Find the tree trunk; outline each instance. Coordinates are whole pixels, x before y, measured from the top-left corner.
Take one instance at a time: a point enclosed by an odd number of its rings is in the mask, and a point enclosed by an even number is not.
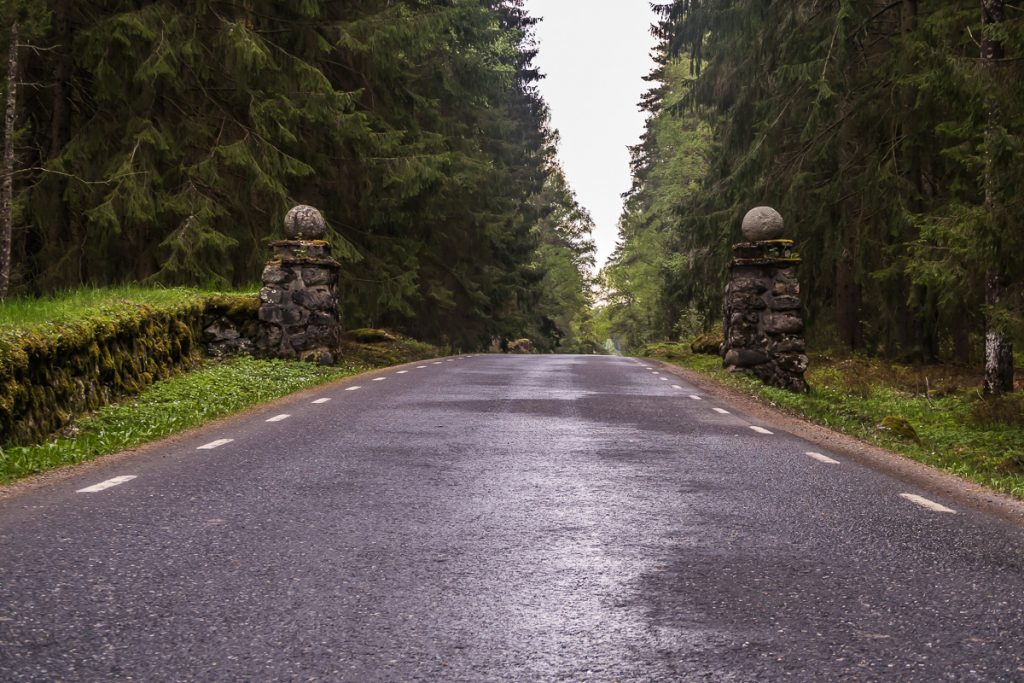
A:
[[[853,351],[863,347],[863,337],[860,319],[861,299],[861,292],[860,285],[856,279],[856,264],[848,244],[843,250],[836,264],[835,318],[837,333],[842,343]]]
[[[986,340],[984,393],[994,395],[1013,391],[1014,368],[1012,346],[1010,339],[994,320],[990,311],[986,321]],[[985,207],[990,221],[994,219],[995,187],[997,171],[991,146],[1000,117],[999,105],[994,97],[990,97],[987,106],[988,125],[986,130],[985,189]],[[991,309],[998,305],[1006,287],[1006,278],[998,263],[993,263],[986,274],[985,304]],[[1001,41],[992,39],[987,31],[983,36],[981,46],[981,57],[990,75],[997,66],[997,62],[1005,56]],[[982,17],[983,25],[1000,23],[1005,20],[1005,9],[1004,0],[982,0]],[[997,234],[993,258],[997,260],[1001,256]],[[992,228],[997,233],[997,225]]]
[[[57,44],[55,50],[57,63],[54,74],[53,100],[50,147],[48,159],[52,161],[61,155],[70,137],[70,95],[73,66],[71,47],[72,34],[70,17],[72,0],[58,0],[53,12],[53,24],[56,30]],[[61,174],[48,179],[53,187],[54,206],[53,223],[48,238],[54,244],[63,245],[70,252],[69,257],[73,262],[72,270],[68,273],[70,281],[78,283],[84,282],[83,261],[82,255],[84,238],[78,221],[72,222],[65,195],[69,179]],[[68,270],[62,266],[62,271]]]
[[[18,49],[19,26],[16,20],[10,27],[10,44],[7,69],[7,93],[4,120],[4,142],[0,189],[0,300],[6,299],[10,283],[13,206],[14,139],[17,100]]]
[[[970,323],[972,319],[966,310],[962,310],[960,314],[952,325],[950,332],[952,338],[953,352],[953,359],[955,363],[961,366],[969,366],[971,362]]]
[[[1013,391],[1014,367],[1012,344],[1006,334],[989,319],[987,322],[985,364],[984,393],[994,395]],[[985,304],[992,308],[998,304],[1006,286],[1004,278],[997,268],[993,268],[987,273],[986,281]]]

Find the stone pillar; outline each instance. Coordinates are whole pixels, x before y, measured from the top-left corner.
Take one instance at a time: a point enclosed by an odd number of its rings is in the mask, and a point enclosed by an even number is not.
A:
[[[742,229],[746,242],[734,245],[730,273],[725,295],[723,365],[729,369],[749,372],[768,384],[796,392],[809,391],[804,376],[808,363],[803,328],[797,271],[800,262],[791,240],[783,239],[783,218],[777,211],[768,207],[758,207],[748,212],[743,221]]]
[[[308,360],[324,364],[334,364],[339,352],[340,329],[337,286],[340,264],[330,257],[330,244],[322,239],[326,232],[326,224],[319,210],[309,206],[300,205],[291,209],[285,217],[285,233],[288,239],[272,242],[272,257],[263,270],[259,313],[262,329],[256,345],[264,355],[277,358]]]

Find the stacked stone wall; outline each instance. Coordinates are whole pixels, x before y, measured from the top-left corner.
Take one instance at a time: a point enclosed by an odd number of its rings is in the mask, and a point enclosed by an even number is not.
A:
[[[799,285],[796,266],[780,267],[776,264],[733,264],[726,292],[725,338],[723,363],[726,367],[748,371],[766,383],[795,391],[807,391],[807,386],[803,376],[807,367],[806,346],[802,335],[803,321],[800,311]]]
[[[750,241],[734,245],[729,279],[726,289],[722,354],[724,367],[749,372],[768,384],[797,392],[806,392],[809,388],[803,376],[808,366],[798,276],[799,258],[795,255],[793,241],[781,239],[783,220],[778,213],[767,207],[757,207],[744,218],[743,233]]]
[[[279,358],[307,360],[328,364],[334,363],[340,340],[340,325],[338,309],[338,263],[329,258],[329,247],[326,242],[315,242],[296,240],[286,240],[273,243],[274,257],[265,267],[262,277],[264,285],[260,292],[261,305],[258,317],[263,324],[255,346],[264,354]]]

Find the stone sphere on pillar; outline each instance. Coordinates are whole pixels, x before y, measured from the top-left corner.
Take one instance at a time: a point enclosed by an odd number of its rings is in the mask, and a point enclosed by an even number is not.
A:
[[[312,206],[304,205],[297,205],[288,211],[284,220],[285,233],[288,239],[295,240],[313,240],[322,239],[326,234],[326,223],[320,211]]]
[[[762,206],[751,209],[744,217],[741,228],[745,239],[751,242],[782,239],[784,228],[784,221],[780,213],[771,207]]]

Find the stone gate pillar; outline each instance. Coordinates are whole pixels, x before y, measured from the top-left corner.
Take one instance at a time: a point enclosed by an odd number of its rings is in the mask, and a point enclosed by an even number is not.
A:
[[[793,240],[782,239],[784,225],[782,216],[771,207],[757,207],[748,212],[743,220],[742,231],[747,241],[733,246],[733,256],[725,296],[723,365],[729,369],[749,372],[768,384],[796,392],[809,391],[804,376],[808,363],[804,338],[797,272],[800,260],[795,253]]]
[[[259,316],[263,331],[256,346],[266,355],[278,358],[308,360],[324,364],[334,364],[339,352],[340,328],[337,287],[340,264],[330,257],[330,243],[322,240],[326,233],[326,224],[320,212],[311,206],[300,205],[290,209],[285,218],[285,233],[288,239],[271,242],[272,258],[263,269]]]

